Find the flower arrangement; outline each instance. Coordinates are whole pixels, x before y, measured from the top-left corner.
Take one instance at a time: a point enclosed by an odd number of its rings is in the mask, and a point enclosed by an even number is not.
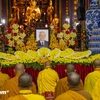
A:
[[[81,52],[76,52],[74,51],[70,48],[68,48],[63,51],[59,50],[61,49],[56,48],[52,50],[51,50],[47,48],[41,48],[36,51],[28,50],[26,53],[22,51],[16,51],[13,56],[13,54],[9,54],[1,52],[0,53],[0,61],[3,67],[7,67],[5,66],[9,67],[18,63],[23,63],[27,66],[25,67],[32,67],[30,66],[36,67],[40,69],[44,67],[41,66],[45,63],[44,62],[48,61],[48,60],[52,62],[52,64],[64,64],[71,63],[86,64],[90,64],[96,59],[100,59],[100,54],[92,55],[91,56],[91,51],[89,50]]]
[[[32,33],[28,39],[29,40],[25,42],[17,45],[16,48],[16,50],[21,51],[27,52],[29,50],[33,50],[33,51],[38,49],[36,40],[35,39],[34,33]]]
[[[7,41],[6,40],[6,45],[10,47],[15,47],[19,44],[22,44],[24,41],[24,39],[26,35],[23,28],[19,26],[16,22],[15,20],[14,24],[10,25],[10,27],[9,27],[6,35]]]
[[[65,50],[67,48],[71,46],[74,46],[76,42],[75,42],[77,39],[76,30],[74,29],[71,31],[69,30],[70,26],[68,23],[64,23],[63,25],[63,29],[65,30],[60,31],[59,29],[57,33],[57,37],[59,40],[59,46],[61,50]]]
[[[59,48],[59,44],[56,36],[56,31],[52,28],[51,27],[50,34],[50,43],[49,48],[52,49]]]

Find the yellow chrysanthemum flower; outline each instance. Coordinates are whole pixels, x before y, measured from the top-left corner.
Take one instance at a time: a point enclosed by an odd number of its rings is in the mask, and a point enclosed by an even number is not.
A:
[[[38,54],[38,56],[42,58],[50,56],[49,55],[50,49],[46,48],[41,48],[37,50]]]
[[[65,24],[67,23],[63,24],[63,27],[67,30],[70,26],[70,24]]]

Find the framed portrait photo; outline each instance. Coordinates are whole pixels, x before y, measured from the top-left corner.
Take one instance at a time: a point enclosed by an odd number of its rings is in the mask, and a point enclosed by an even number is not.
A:
[[[48,49],[49,45],[50,37],[50,32],[49,28],[36,28],[35,31],[35,35],[37,43],[38,48],[47,47]]]

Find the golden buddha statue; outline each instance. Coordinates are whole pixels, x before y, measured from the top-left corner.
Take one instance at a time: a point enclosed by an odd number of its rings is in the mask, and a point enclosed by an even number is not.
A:
[[[16,19],[12,13],[10,15],[9,21],[9,25],[14,24],[14,22]]]
[[[40,19],[41,14],[40,10],[38,6],[36,6],[37,2],[36,0],[31,0],[29,4],[31,5],[28,7],[27,6],[26,14],[26,18],[28,25],[33,18],[35,21],[38,21],[39,17]]]
[[[14,14],[9,16],[12,17],[12,15],[14,19],[18,22],[20,17],[19,16],[19,8],[17,6],[17,1],[15,0],[13,2],[12,10],[12,14]]]
[[[53,18],[53,14],[54,8],[52,5],[52,0],[50,0],[50,4],[48,8],[47,9],[47,17],[48,23],[51,23]]]
[[[59,20],[57,16],[57,14],[55,14],[53,19],[52,23],[54,27],[54,29],[58,29],[58,26]]]

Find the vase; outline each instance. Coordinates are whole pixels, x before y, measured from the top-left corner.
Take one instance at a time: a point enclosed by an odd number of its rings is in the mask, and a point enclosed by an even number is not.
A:
[[[88,37],[87,41],[88,39],[87,43],[88,45],[88,49],[92,51],[92,54],[95,54],[100,53],[100,43],[99,45],[100,41],[100,14],[99,1],[97,0],[90,0],[90,6],[88,10],[86,12],[86,30]]]

